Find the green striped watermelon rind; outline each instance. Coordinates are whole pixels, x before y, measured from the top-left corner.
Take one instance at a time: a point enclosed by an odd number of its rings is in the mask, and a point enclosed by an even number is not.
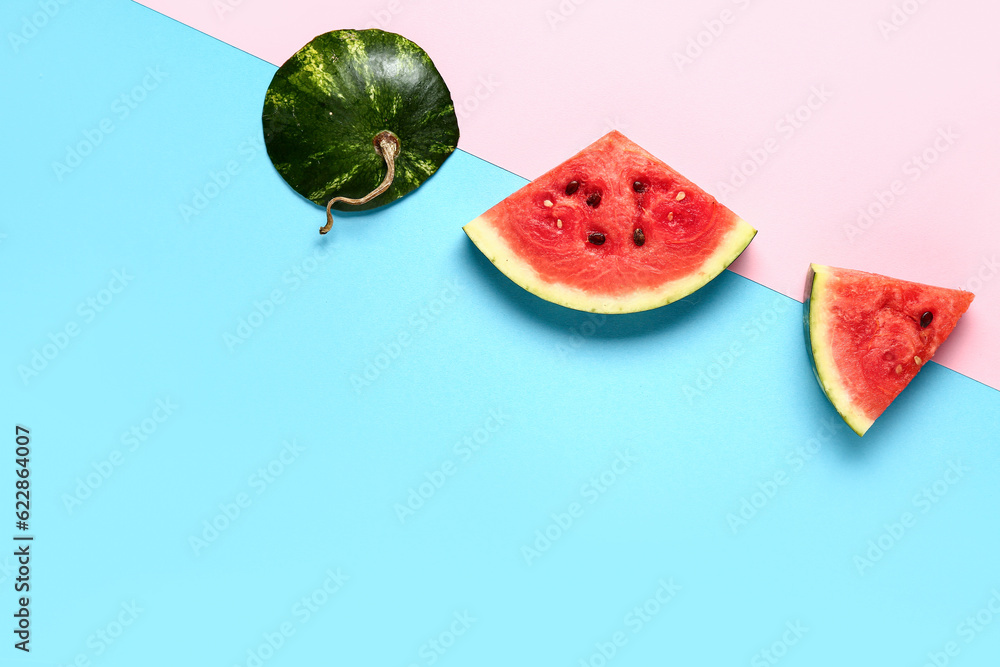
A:
[[[459,136],[457,117],[448,87],[426,52],[405,37],[377,29],[332,31],[318,36],[305,45],[277,70],[265,96],[262,118],[266,150],[277,171],[297,193],[324,207],[332,197],[362,198],[382,182],[387,172],[385,161],[375,149],[373,137],[386,129],[400,138],[400,152],[395,162],[396,177],[387,191],[361,206],[335,202],[333,209],[356,211],[384,206],[416,189],[431,176],[457,147]]]
[[[828,330],[822,317],[822,308],[812,308],[813,304],[822,301],[829,277],[828,267],[811,263],[807,276],[804,303],[804,322],[806,338],[810,353],[809,357],[814,374],[824,393],[841,416],[854,432],[862,437],[875,421],[854,405],[849,390],[841,378],[832,355],[832,345],[827,334]]]
[[[466,225],[463,230],[484,255],[508,278],[529,292],[543,299],[571,309],[602,314],[625,314],[655,309],[683,299],[703,287],[719,275],[744,251],[758,231],[741,218],[735,219],[733,226],[721,243],[717,252],[705,260],[699,271],[661,286],[654,290],[642,289],[623,295],[597,294],[558,283],[542,280],[532,266],[515,253],[483,214]]]

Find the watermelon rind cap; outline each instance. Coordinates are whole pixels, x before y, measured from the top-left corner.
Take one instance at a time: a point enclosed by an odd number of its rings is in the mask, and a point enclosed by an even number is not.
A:
[[[374,28],[333,30],[316,36],[294,53],[275,72],[265,94],[261,115],[266,153],[281,178],[299,195],[323,207],[335,198],[363,199],[385,179],[388,169],[376,138],[388,131],[400,143],[394,164],[395,175],[387,190],[364,203],[333,202],[333,210],[360,211],[387,205],[417,189],[432,176],[457,147],[460,133],[451,91],[428,54],[419,45],[399,34]]]
[[[850,394],[838,371],[833,357],[827,304],[828,284],[832,269],[826,265],[811,264],[807,277],[804,307],[804,321],[812,366],[815,376],[827,398],[851,429],[860,436],[864,436],[875,420],[869,417],[856,407]]]

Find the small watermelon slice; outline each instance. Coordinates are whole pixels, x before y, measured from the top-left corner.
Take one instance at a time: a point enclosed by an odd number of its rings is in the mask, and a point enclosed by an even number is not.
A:
[[[539,297],[570,308],[598,313],[626,313],[652,309],[685,297],[715,278],[744,250],[756,233],[755,229],[686,178],[617,131],[612,131],[563,163],[517,191],[463,227],[473,243],[511,280]]]
[[[927,285],[854,270],[812,264],[808,274],[805,295],[805,327],[816,377],[826,395],[850,427],[859,435],[864,435],[873,423],[927,362],[951,332],[974,298],[970,292]]]

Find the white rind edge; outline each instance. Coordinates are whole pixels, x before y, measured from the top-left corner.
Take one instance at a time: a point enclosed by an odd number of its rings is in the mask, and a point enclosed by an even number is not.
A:
[[[518,258],[484,213],[462,228],[484,255],[507,277],[526,290],[546,300],[575,310],[606,314],[621,314],[650,310],[684,298],[702,287],[716,277],[742,253],[758,231],[741,218],[723,238],[717,251],[705,262],[697,273],[686,278],[668,283],[656,290],[642,290],[621,298],[611,295],[597,297],[582,290],[557,283],[547,282],[526,262]]]
[[[859,436],[863,436],[875,421],[859,411],[852,408],[853,400],[842,380],[833,358],[828,323],[823,316],[826,311],[826,303],[823,299],[831,272],[830,266],[810,264],[813,275],[809,296],[808,325],[811,351],[815,373],[818,381],[827,397],[844,420]]]

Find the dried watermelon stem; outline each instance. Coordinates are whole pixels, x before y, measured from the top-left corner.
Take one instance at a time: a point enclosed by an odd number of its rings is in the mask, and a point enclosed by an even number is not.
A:
[[[389,131],[383,131],[374,136],[373,143],[375,149],[385,160],[387,167],[387,172],[383,182],[368,194],[361,198],[333,197],[326,206],[327,224],[319,230],[321,234],[325,234],[331,229],[333,222],[331,210],[332,205],[339,202],[347,203],[353,205],[363,205],[387,191],[392,184],[395,173],[395,158],[399,154],[400,142],[397,136]]]

